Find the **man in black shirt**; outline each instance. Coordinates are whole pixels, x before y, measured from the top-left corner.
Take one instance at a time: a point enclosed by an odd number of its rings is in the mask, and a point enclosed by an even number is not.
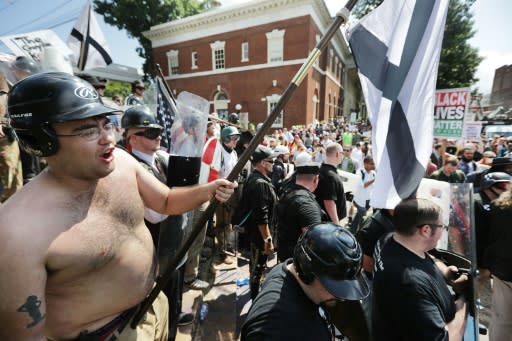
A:
[[[373,287],[372,334],[382,341],[391,340],[395,341],[406,340],[462,340],[464,334],[467,303],[462,295],[455,302],[447,286],[448,279],[457,291],[460,291],[459,285],[468,279],[465,274],[454,280],[457,270],[454,266],[449,267],[437,265],[427,251],[433,249],[442,235],[444,229],[440,207],[426,199],[406,199],[395,207],[393,222],[395,232],[380,240],[374,252],[375,268]]]
[[[480,275],[478,279],[481,283],[489,278],[490,274],[484,260],[484,252],[488,245],[489,241],[489,232],[491,227],[489,226],[491,202],[496,199],[509,188],[512,180],[512,177],[506,173],[502,172],[494,172],[492,173],[488,173],[483,176],[479,193],[474,194],[474,206],[476,241],[476,246],[478,266],[480,269]]]
[[[251,255],[250,260],[250,282],[251,298],[254,299],[259,291],[260,281],[265,268],[267,259],[274,251],[274,247],[272,235],[273,210],[277,200],[274,188],[269,177],[268,177],[272,170],[274,160],[272,156],[273,153],[271,149],[263,146],[258,146],[252,155],[251,160],[253,167],[253,171],[249,177],[243,190],[242,199],[247,206],[245,209],[250,212],[245,225],[249,235]]]
[[[278,236],[277,240],[278,246],[277,250],[279,263],[293,256],[293,251],[299,237],[306,228],[314,224],[322,222],[323,212],[315,198],[313,192],[316,188],[318,184],[318,175],[320,167],[318,163],[311,161],[308,163],[297,165],[296,172],[295,183],[291,184],[289,189],[280,200],[277,209],[277,228]]]
[[[337,165],[341,162],[343,155],[342,147],[337,143],[332,143],[326,147],[326,158],[320,169],[319,183],[315,193],[316,198],[321,207],[327,214],[329,218],[333,223],[338,224],[347,214],[345,197],[342,178],[337,172]]]
[[[349,231],[333,223],[321,223],[312,226],[301,236],[294,250],[293,258],[276,266],[267,277],[261,291],[253,303],[242,328],[241,341],[260,340],[296,340],[313,340],[318,341],[333,339],[333,328],[328,315],[324,309],[331,308],[339,301],[357,301],[367,296],[370,290],[361,272],[361,248]]]

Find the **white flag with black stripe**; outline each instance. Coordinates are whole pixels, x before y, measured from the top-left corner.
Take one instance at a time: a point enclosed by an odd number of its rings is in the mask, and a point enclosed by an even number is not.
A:
[[[386,0],[377,8],[359,21],[348,33],[349,41],[357,67],[372,127],[372,152],[376,165],[377,174],[370,206],[377,208],[393,208],[402,200],[414,194],[424,174],[432,148],[433,136],[433,117],[436,81],[441,47],[449,0]]]
[[[77,68],[81,70],[91,69],[99,67],[104,67],[112,63],[110,52],[107,45],[106,40],[95,17],[89,2],[87,2],[81,14],[73,28],[67,43],[73,52]]]

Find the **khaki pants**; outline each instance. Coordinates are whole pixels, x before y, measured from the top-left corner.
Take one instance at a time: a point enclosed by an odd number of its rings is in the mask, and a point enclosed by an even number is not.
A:
[[[231,219],[233,211],[231,206],[227,204],[220,203],[216,208],[216,220],[215,233],[218,247],[220,252],[223,253],[223,251],[234,251],[235,246],[234,243],[234,234],[231,227]]]
[[[197,278],[198,274],[198,268],[200,260],[200,254],[204,244],[207,228],[208,223],[203,226],[201,231],[196,238],[192,244],[188,252],[188,256],[187,260],[185,264],[184,282],[190,282]],[[205,202],[199,207],[194,210],[191,229],[195,226],[200,217],[204,212],[208,206],[209,202]]]
[[[0,202],[4,202],[6,200],[23,186],[22,168],[18,143],[15,141],[11,142],[5,137],[0,137],[0,177],[1,183],[0,198]]]
[[[166,297],[163,292],[160,292],[150,308],[145,315],[145,316],[138,325],[136,329],[132,329],[129,325],[125,327],[122,333],[118,336],[116,340],[121,341],[168,341],[168,302]]]
[[[512,282],[504,281],[496,277],[493,277],[492,300],[492,314],[489,332],[489,341],[497,341],[510,340],[512,333]]]

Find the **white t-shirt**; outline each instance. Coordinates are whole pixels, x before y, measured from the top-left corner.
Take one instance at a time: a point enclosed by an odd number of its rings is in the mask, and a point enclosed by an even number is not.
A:
[[[367,172],[363,167],[355,173],[361,175],[361,181],[354,197],[354,201],[360,206],[366,206],[366,201],[370,199],[372,194],[374,183],[364,189],[364,184],[371,180],[375,179],[376,174],[374,170]]]

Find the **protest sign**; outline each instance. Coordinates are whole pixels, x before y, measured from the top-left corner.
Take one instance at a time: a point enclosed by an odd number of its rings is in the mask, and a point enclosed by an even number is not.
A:
[[[463,136],[464,128],[464,123],[471,96],[469,88],[456,88],[454,89],[445,89],[436,91],[436,101],[434,113],[434,137],[455,138],[460,138]]]

